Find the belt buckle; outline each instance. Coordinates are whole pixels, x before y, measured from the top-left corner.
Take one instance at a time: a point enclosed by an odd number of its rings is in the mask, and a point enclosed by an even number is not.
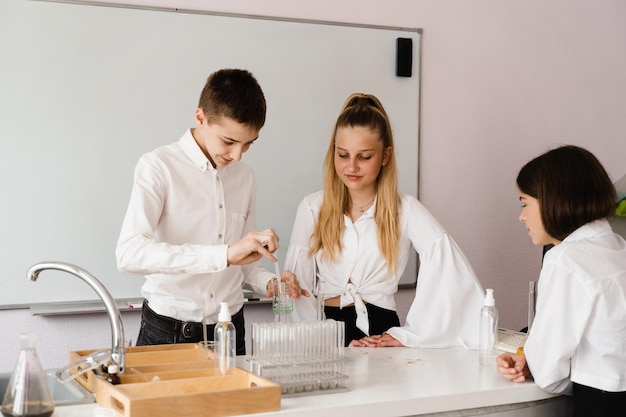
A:
[[[192,337],[194,334],[194,323],[188,322],[184,322],[181,329],[181,333],[183,337],[188,338]]]

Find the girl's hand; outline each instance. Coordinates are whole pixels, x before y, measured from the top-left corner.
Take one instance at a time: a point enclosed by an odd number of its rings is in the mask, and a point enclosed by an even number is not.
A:
[[[505,378],[514,382],[523,382],[528,378],[533,377],[527,364],[526,359],[524,354],[514,354],[506,352],[496,358],[496,362],[498,366],[498,370]]]
[[[281,282],[285,282],[288,283],[291,291],[291,297],[297,300],[299,300],[302,296],[309,297],[310,295],[308,291],[301,288],[298,280],[296,276],[290,271],[286,270],[281,273]],[[266,286],[267,296],[269,298],[273,297],[276,279],[276,277],[268,282]]]
[[[400,342],[388,333],[384,333],[383,335],[378,335],[368,336],[363,338],[359,340],[352,340],[349,345],[351,347],[375,347],[373,348],[382,347],[399,347],[403,346]]]

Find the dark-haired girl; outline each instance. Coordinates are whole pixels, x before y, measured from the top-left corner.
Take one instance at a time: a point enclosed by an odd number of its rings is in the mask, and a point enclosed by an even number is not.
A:
[[[545,255],[539,280],[536,316],[522,354],[502,354],[497,360],[499,371],[508,379],[519,383],[532,376],[539,387],[554,393],[574,394],[574,416],[624,416],[626,408],[626,241],[614,232],[606,219],[615,212],[615,189],[607,173],[595,156],[585,149],[573,146],[564,146],[548,152],[532,160],[521,169],[517,179],[522,210],[519,218],[535,245],[554,245]]]

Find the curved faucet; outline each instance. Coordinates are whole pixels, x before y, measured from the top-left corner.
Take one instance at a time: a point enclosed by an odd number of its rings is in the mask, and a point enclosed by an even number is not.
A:
[[[119,372],[123,373],[125,364],[124,343],[124,335],[123,326],[119,309],[114,299],[101,282],[88,272],[77,266],[63,262],[43,262],[34,265],[28,270],[27,275],[29,280],[36,281],[43,270],[51,269],[67,272],[81,279],[94,289],[104,304],[111,324],[112,342],[111,352],[103,351],[98,351],[93,353],[84,359],[73,364],[57,372],[57,378],[66,380],[74,378],[80,374],[96,367],[110,360],[119,366]],[[61,378],[61,373],[70,369],[81,363],[87,363],[88,367],[80,370],[75,374],[69,377]]]

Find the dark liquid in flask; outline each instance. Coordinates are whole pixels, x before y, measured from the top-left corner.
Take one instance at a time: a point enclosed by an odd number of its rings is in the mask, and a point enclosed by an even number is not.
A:
[[[6,410],[4,406],[2,409],[2,415],[5,417],[51,417],[54,411],[53,407],[49,404],[35,403],[25,403],[24,407],[27,411],[24,413],[20,413],[14,414],[10,408]]]

